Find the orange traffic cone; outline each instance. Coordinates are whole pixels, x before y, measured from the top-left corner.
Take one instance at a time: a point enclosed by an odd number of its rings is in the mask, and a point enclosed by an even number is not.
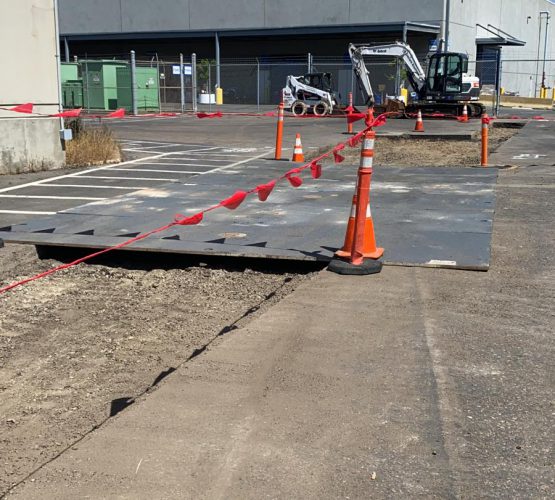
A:
[[[383,255],[384,249],[376,246],[374,227],[370,209],[370,205],[367,206],[364,228],[363,258],[377,259]],[[351,211],[348,223],[343,247],[335,253],[336,256],[346,258],[350,257],[353,246],[355,227],[357,200],[357,196],[356,193],[353,197]]]
[[[301,137],[299,133],[296,134],[296,135],[294,151],[292,159],[293,162],[303,162],[305,161],[303,152],[302,148]]]
[[[425,132],[423,123],[421,110],[418,110],[417,118],[415,126],[414,132]]]
[[[468,122],[468,109],[466,104],[464,104],[463,109],[461,122]]]

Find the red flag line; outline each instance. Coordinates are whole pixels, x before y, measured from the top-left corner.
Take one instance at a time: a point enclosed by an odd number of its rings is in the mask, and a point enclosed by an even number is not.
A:
[[[237,209],[247,197],[256,193],[260,202],[266,201],[277,183],[286,179],[295,188],[303,184],[303,180],[300,174],[305,170],[310,169],[312,178],[317,180],[322,174],[322,160],[333,157],[335,163],[341,163],[345,158],[338,153],[347,146],[356,147],[361,141],[366,131],[376,126],[384,125],[387,116],[394,113],[384,113],[371,122],[366,129],[361,131],[347,140],[338,144],[333,148],[304,164],[289,170],[279,177],[268,182],[257,186],[249,190],[238,190],[232,195],[216,204],[189,216],[177,214],[172,222],[127,240],[116,245],[85,256],[71,262],[53,268],[37,275],[21,280],[0,288],[0,295],[18,287],[45,277],[62,270],[76,266],[86,261],[115,250],[119,250],[154,234],[162,232],[176,226],[197,225],[203,221],[205,214],[222,207],[232,210]]]

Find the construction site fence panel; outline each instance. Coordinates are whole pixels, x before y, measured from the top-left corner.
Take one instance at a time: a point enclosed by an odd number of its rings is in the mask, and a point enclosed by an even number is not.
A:
[[[367,98],[359,86],[348,57],[343,58],[318,56],[285,60],[262,58],[224,60],[217,66],[215,59],[193,59],[194,55],[184,54],[181,59],[178,55],[170,57],[137,57],[135,65],[135,89],[136,107],[139,112],[174,112],[196,110],[198,106],[206,105],[210,108],[217,104],[217,86],[221,88],[223,104],[267,106],[274,106],[279,102],[288,76],[300,76],[310,72],[331,73],[333,88],[340,103],[346,104],[349,92],[353,93],[354,104],[362,107]],[[68,109],[81,107],[91,111],[111,111],[122,107],[131,112],[133,108],[131,54],[121,54],[114,56],[91,57],[83,56],[61,65],[63,107]],[[517,96],[529,98],[552,98],[555,85],[555,60],[490,58],[469,61],[469,73],[480,77],[484,99],[493,113],[502,96]],[[389,96],[399,95],[400,86],[411,90],[404,66],[393,59],[366,60],[376,101],[381,104]]]

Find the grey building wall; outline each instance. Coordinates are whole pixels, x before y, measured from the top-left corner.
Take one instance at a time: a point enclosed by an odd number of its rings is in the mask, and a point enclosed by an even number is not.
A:
[[[385,23],[405,21],[413,21],[437,24],[443,17],[444,0],[324,0],[161,0],[157,1],[149,0],[59,0],[60,10],[60,31],[62,35],[141,32],[222,30],[239,29],[287,28],[303,26],[320,27],[348,25]]]
[[[360,26],[363,34],[364,27],[397,24],[397,35],[399,23],[410,21],[430,24],[444,27],[446,0],[162,0],[59,0],[61,34],[71,36],[97,35],[97,40],[124,35],[140,40],[142,36],[198,36],[211,37],[215,31],[230,35],[236,30],[243,30],[242,37],[266,30],[321,28],[312,37],[324,39],[333,28]],[[502,85],[507,90],[525,96],[534,95],[541,82],[542,62],[538,64],[538,45],[540,45],[539,58],[543,60],[543,36],[538,44],[539,12],[545,10],[555,15],[555,6],[546,0],[450,0],[450,50],[467,53],[472,61],[477,57],[475,38],[493,36],[477,26],[491,24],[526,42],[526,47],[503,48],[503,70]],[[222,53],[227,57],[254,55],[247,39],[235,40],[222,38]],[[546,62],[547,86],[555,85],[555,64]],[[555,54],[555,36],[550,36],[546,59],[552,59]],[[309,51],[302,40],[294,40],[300,53]],[[228,46],[245,47],[249,54],[240,54],[240,49],[226,50]],[[369,33],[368,42],[377,36]],[[471,72],[476,67],[471,64]]]

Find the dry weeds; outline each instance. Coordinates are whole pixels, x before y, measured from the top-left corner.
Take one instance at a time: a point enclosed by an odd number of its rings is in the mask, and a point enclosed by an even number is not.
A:
[[[87,128],[79,130],[74,139],[66,143],[66,165],[72,167],[92,166],[110,163],[116,163],[122,161],[122,153],[119,145],[110,130],[105,127],[98,128]]]

